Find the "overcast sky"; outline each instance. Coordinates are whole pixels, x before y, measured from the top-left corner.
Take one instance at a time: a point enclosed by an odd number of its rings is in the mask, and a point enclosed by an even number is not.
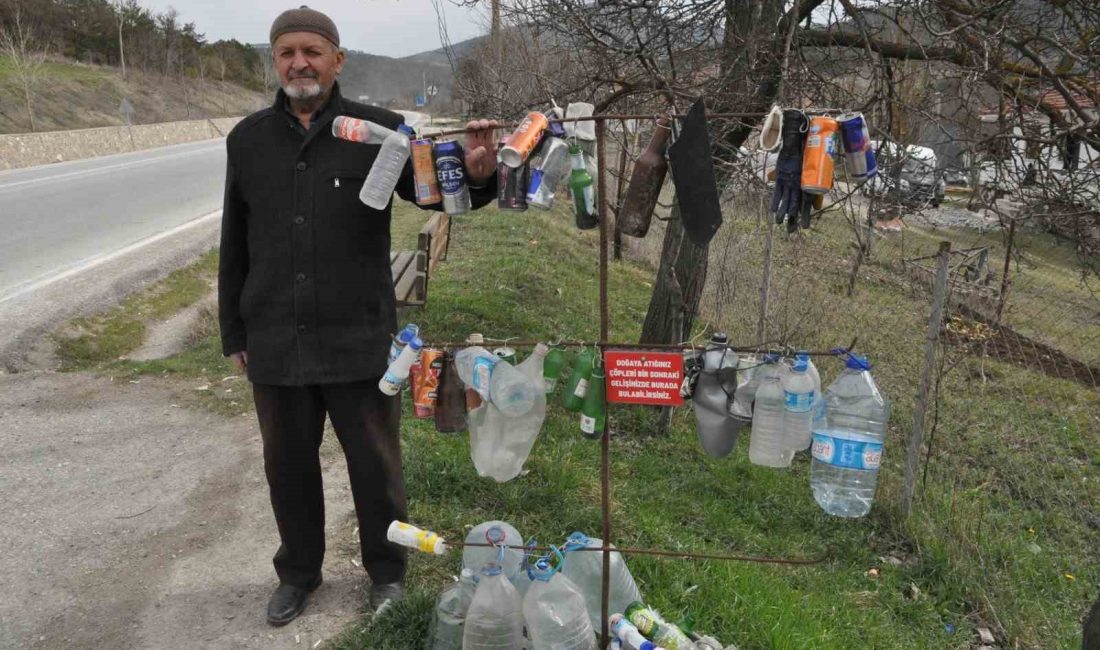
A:
[[[306,4],[327,14],[336,22],[343,47],[387,56],[401,57],[441,47],[435,11],[432,0],[304,0]],[[209,41],[233,38],[245,43],[267,43],[271,22],[282,10],[303,5],[303,0],[140,0],[142,5],[159,13],[171,6],[178,11],[183,22],[194,22],[199,32],[204,33]],[[455,43],[483,33],[485,21],[482,12],[458,7],[447,0],[442,0],[451,41]]]

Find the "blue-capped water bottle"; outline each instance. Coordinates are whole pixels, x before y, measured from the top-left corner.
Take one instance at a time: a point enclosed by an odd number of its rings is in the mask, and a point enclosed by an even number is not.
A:
[[[419,361],[422,344],[420,339],[414,337],[402,350],[397,359],[390,364],[384,375],[379,382],[379,388],[385,395],[394,396],[398,394],[409,375],[412,366]]]
[[[387,362],[388,364],[392,364],[398,357],[404,347],[414,338],[418,336],[419,332],[419,327],[415,324],[410,323],[406,325],[396,337],[391,342]]]
[[[870,373],[871,366],[867,358],[849,353],[845,370],[825,391],[825,413],[814,420],[812,449],[811,486],[815,500],[828,514],[844,517],[862,517],[870,511],[877,483],[877,474],[880,467],[889,414],[889,404],[879,391]]]

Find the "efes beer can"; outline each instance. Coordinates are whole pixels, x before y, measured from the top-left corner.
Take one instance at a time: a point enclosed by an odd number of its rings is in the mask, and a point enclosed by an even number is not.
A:
[[[471,208],[471,200],[466,178],[466,171],[464,165],[464,153],[462,147],[455,139],[435,141],[433,152],[436,172],[442,196],[443,211],[447,214],[452,216],[467,213]]]
[[[838,119],[841,137],[844,146],[845,160],[849,173],[855,178],[860,179],[872,176],[877,172],[873,151],[871,149],[868,129],[862,113],[849,113],[840,116]]]
[[[528,207],[527,202],[528,167],[526,163],[516,168],[510,167],[501,160],[498,153],[498,208],[507,211],[526,211]],[[499,145],[498,152],[503,149],[508,138],[502,138]]]
[[[430,139],[419,139],[411,141],[411,156],[414,174],[414,181],[416,193],[416,200],[419,205],[426,205],[440,202],[442,198],[439,187],[433,155],[432,143]]]

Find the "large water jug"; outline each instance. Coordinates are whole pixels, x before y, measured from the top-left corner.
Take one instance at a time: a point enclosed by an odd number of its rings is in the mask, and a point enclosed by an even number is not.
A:
[[[506,577],[515,584],[517,574],[525,572],[524,562],[523,538],[519,531],[508,522],[494,520],[481,523],[470,530],[465,539],[466,543],[494,544],[489,547],[465,546],[462,553],[462,567],[473,571],[476,577],[487,563],[500,565]],[[502,543],[506,548],[501,557],[499,547]]]
[[[396,131],[390,133],[383,142],[380,150],[371,167],[360,193],[360,200],[368,206],[377,210],[383,210],[390,202],[398,181],[410,156],[411,148],[409,137],[413,130],[403,123]]]
[[[889,417],[889,404],[879,391],[870,372],[871,365],[865,357],[849,354],[845,370],[825,391],[825,414],[814,421],[811,470],[811,486],[815,500],[829,514],[844,517],[862,517],[870,511],[875,492]]]
[[[787,449],[793,452],[801,451],[810,447],[812,430],[813,408],[815,400],[814,380],[809,371],[808,358],[798,357],[788,372],[783,375],[781,382],[784,393],[785,408],[784,413],[784,427]]]
[[[767,365],[763,370],[755,395],[749,453],[750,460],[753,464],[778,468],[789,467],[793,454],[788,450],[784,433],[784,395],[781,381],[785,370],[781,362]]]
[[[474,573],[468,569],[463,569],[458,581],[445,588],[438,597],[435,610],[435,621],[431,638],[427,647],[431,650],[462,650],[465,619],[477,587]]]
[[[468,611],[463,636],[463,650],[515,650],[524,646],[523,634],[524,619],[521,600],[515,588],[504,575],[499,565],[489,564],[484,567],[477,589]]]
[[[736,389],[736,369],[738,365],[738,355],[728,347],[728,339],[725,333],[714,333],[703,356],[703,367],[696,383],[692,399],[700,444],[709,455],[719,458],[727,456],[736,444],[743,421],[729,416],[729,401],[733,396]]]
[[[597,650],[597,645],[595,634],[587,614],[584,596],[570,579],[556,570],[547,559],[541,558],[529,571],[532,582],[523,601],[523,611],[529,639],[528,650]]]
[[[584,597],[588,616],[593,629],[600,629],[602,618],[602,597],[603,553],[599,551],[584,551],[579,549],[603,547],[602,540],[588,537],[581,532],[575,532],[568,539],[562,549],[566,558],[561,572],[576,585]],[[633,602],[641,600],[640,592],[621,554],[613,551],[610,555],[609,604],[609,614],[624,612],[627,606]]]

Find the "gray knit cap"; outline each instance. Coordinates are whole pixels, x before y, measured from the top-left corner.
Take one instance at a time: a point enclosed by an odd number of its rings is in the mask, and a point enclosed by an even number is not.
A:
[[[287,10],[280,14],[273,22],[270,33],[270,42],[273,46],[278,37],[286,33],[297,32],[310,32],[318,34],[326,38],[338,47],[340,43],[339,35],[336,25],[328,16],[303,4],[300,8]]]

